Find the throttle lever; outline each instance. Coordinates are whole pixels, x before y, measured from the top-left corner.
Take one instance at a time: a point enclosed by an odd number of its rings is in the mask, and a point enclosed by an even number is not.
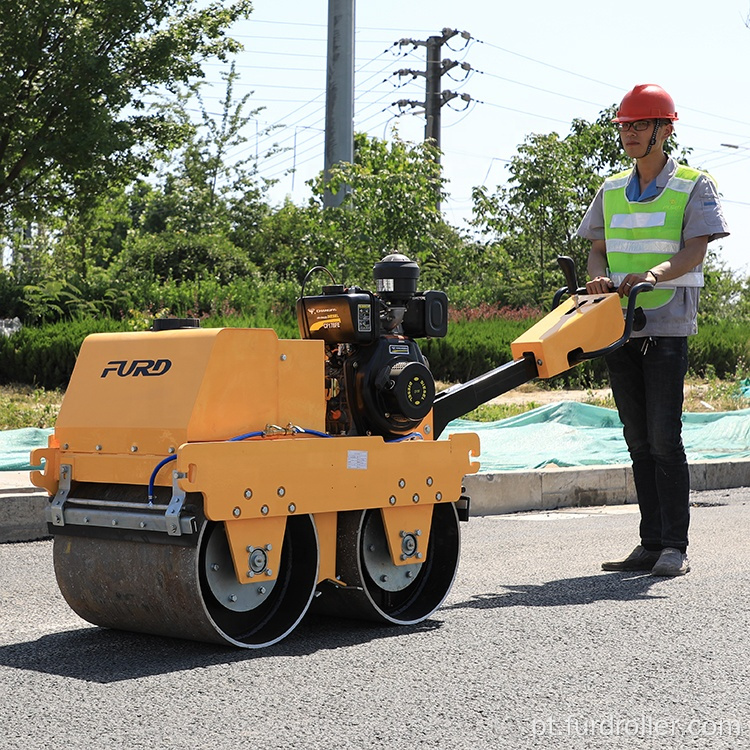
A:
[[[578,290],[578,284],[574,260],[568,256],[557,256],[557,261],[562,271],[566,281],[568,293],[572,296],[576,294]]]

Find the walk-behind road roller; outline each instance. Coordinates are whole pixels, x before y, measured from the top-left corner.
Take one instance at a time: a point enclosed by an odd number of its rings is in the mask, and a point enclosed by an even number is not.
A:
[[[418,266],[403,255],[390,255],[375,266],[376,293],[331,282],[316,296],[302,296],[296,307],[302,339],[281,341],[271,329],[201,329],[189,320],[156,321],[152,331],[91,335],[84,341],[48,447],[32,452],[33,483],[49,491],[48,526],[54,538],[54,566],[61,593],[75,613],[98,626],[253,648],[274,644],[293,630],[311,606],[319,613],[398,624],[418,623],[431,615],[446,598],[456,574],[460,549],[459,520],[468,520],[468,499],[463,494],[462,477],[478,470],[479,436],[462,433],[437,441],[448,421],[534,377],[552,377],[586,358],[597,356],[628,340],[635,294],[624,322],[618,294],[590,296],[576,287],[570,259],[566,264],[569,297],[512,344],[513,361],[469,382],[439,393],[416,339],[447,334],[447,296],[440,291],[417,292]]]

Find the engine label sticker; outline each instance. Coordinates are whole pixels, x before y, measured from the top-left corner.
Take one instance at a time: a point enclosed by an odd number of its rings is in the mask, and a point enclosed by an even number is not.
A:
[[[347,453],[347,469],[362,470],[367,470],[368,466],[368,451],[350,450]]]
[[[371,306],[369,304],[357,304],[357,330],[361,332],[372,332]]]
[[[315,320],[308,322],[310,333],[326,329],[341,328],[341,320],[338,311],[334,308],[322,309],[308,308],[308,315]]]
[[[409,346],[405,344],[390,344],[389,347],[389,354],[394,355],[408,355],[410,352]]]

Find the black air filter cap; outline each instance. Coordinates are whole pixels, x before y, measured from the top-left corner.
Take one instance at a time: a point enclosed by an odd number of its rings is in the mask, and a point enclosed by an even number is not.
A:
[[[416,294],[420,272],[418,264],[401,253],[393,253],[386,256],[374,266],[373,271],[377,293],[382,296],[386,296],[394,301],[407,301]]]

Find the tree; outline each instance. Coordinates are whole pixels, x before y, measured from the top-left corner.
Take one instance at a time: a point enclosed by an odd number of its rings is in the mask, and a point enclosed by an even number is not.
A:
[[[500,290],[506,286],[507,259],[502,251],[473,241],[445,222],[437,206],[437,198],[443,184],[433,145],[406,143],[395,136],[391,143],[357,133],[354,163],[338,164],[331,172],[331,182],[327,183],[322,173],[311,184],[315,197],[305,206],[297,206],[289,201],[264,216],[252,240],[251,257],[266,278],[277,278],[300,283],[310,268],[317,265],[327,266],[341,283],[371,288],[373,265],[387,253],[401,252],[420,264],[420,289],[444,289],[455,306],[476,306],[483,302],[496,302],[505,298]],[[343,185],[347,185],[347,195],[342,206],[323,208],[323,192],[328,184],[334,193]]]
[[[237,76],[233,63],[228,73],[223,75],[226,85],[221,114],[216,118],[205,109],[200,93],[200,83],[193,86],[165,108],[175,120],[183,124],[187,136],[182,146],[171,153],[165,163],[159,184],[151,186],[143,181],[132,193],[136,230],[128,237],[119,263],[125,275],[143,273],[160,281],[196,280],[207,275],[225,283],[254,271],[246,245],[268,209],[263,200],[267,184],[259,180],[254,157],[228,160],[228,152],[246,143],[245,126],[259,111],[243,114],[250,94],[235,102],[233,88]],[[194,124],[188,108],[197,101],[200,108],[200,122]]]
[[[13,0],[0,4],[0,221],[6,220],[12,210],[24,218],[36,218],[75,197],[82,200],[95,196],[115,178],[130,178],[146,167],[159,149],[174,143],[180,126],[159,111],[150,111],[143,100],[150,95],[174,89],[201,75],[200,62],[208,56],[223,58],[238,45],[224,34],[233,20],[250,14],[250,0],[203,3],[193,0]]]
[[[252,155],[241,158],[229,157],[230,152],[237,152],[247,143],[248,122],[256,118],[261,109],[245,111],[251,94],[245,95],[238,100],[234,99],[234,85],[238,76],[233,62],[228,72],[221,74],[226,86],[220,114],[216,115],[206,110],[201,94],[201,81],[195,84],[163,108],[170,118],[181,123],[186,134],[183,144],[165,158],[160,187],[152,193],[152,205],[147,208],[142,221],[154,232],[160,228],[191,233],[231,233],[242,239],[267,209],[263,199],[269,182],[258,178],[256,157]],[[201,120],[195,124],[191,112],[197,102]]]
[[[703,267],[705,285],[701,292],[699,311],[699,325],[703,323],[716,324],[722,321],[746,321],[750,312],[750,277],[734,271],[720,257],[710,244]]]
[[[438,207],[444,184],[434,146],[429,143],[414,144],[403,141],[396,136],[389,142],[356,133],[354,162],[335,165],[330,171],[328,184],[322,173],[312,183],[317,205],[322,207],[323,192],[327,188],[334,193],[346,185],[347,194],[341,206],[326,209],[321,216],[327,237],[333,240],[325,251],[324,263],[337,262],[347,280],[367,284],[371,282],[372,266],[386,254],[397,252],[404,253],[425,268],[441,264],[441,258],[449,248],[451,241],[444,231],[445,225]]]
[[[512,304],[543,304],[561,283],[550,283],[551,279],[561,279],[555,258],[562,253],[575,259],[580,280],[584,280],[589,244],[574,233],[606,175],[629,167],[631,162],[622,151],[616,131],[611,122],[615,112],[614,106],[603,111],[593,124],[581,119],[574,120],[569,134],[562,139],[557,133],[529,135],[509,164],[510,179],[507,185],[498,186],[493,193],[483,186],[474,189],[474,224],[490,243],[500,244],[511,258],[514,287],[508,302]],[[666,145],[667,153],[677,151],[679,147],[673,137]],[[675,158],[687,163],[688,151],[681,148]]]

